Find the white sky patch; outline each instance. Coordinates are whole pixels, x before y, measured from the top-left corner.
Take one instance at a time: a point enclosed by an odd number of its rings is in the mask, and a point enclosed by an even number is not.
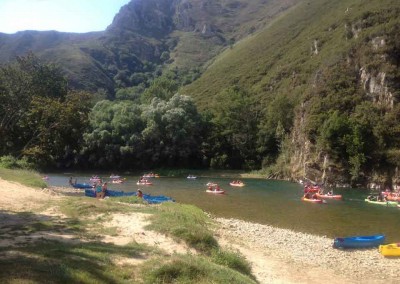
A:
[[[130,0],[0,0],[0,32],[5,33],[14,33],[18,31],[29,30],[55,30],[63,32],[75,32],[79,33],[104,30],[111,24],[114,17],[119,11],[122,6],[130,2]]]

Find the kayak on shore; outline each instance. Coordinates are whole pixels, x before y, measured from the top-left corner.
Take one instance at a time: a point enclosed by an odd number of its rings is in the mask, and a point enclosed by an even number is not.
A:
[[[388,257],[399,257],[400,255],[400,243],[391,243],[393,244],[381,245],[379,247],[379,251],[383,256]]]
[[[142,198],[147,202],[151,204],[156,204],[169,201],[172,202],[176,202],[173,198],[166,196],[161,195],[157,196],[153,196],[148,194],[143,194]],[[130,192],[118,191],[107,189],[105,193],[105,197],[114,197],[133,196],[137,196],[137,192]],[[85,196],[90,197],[96,197],[95,191],[91,189],[85,189]]]
[[[382,245],[385,240],[385,236],[383,235],[373,235],[369,236],[363,236],[343,237],[339,237],[334,239],[333,247],[336,248],[366,248],[377,247],[380,245]]]
[[[94,186],[90,184],[82,183],[84,184],[77,183],[75,184],[71,184],[74,188],[79,189],[86,189],[93,188]]]

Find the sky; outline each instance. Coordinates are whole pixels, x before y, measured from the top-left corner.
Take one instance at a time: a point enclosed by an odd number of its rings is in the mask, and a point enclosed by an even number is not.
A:
[[[25,30],[36,30],[40,31],[49,30],[54,30],[62,32],[74,32],[81,33],[93,31],[103,31],[111,24],[114,17],[119,11],[121,7],[130,2],[130,0],[0,0],[0,33],[5,33],[10,34]]]

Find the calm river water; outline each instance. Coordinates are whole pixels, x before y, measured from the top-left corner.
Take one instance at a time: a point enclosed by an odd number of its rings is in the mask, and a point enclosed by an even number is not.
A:
[[[312,204],[300,200],[303,190],[301,185],[289,182],[260,179],[241,179],[247,186],[240,188],[228,185],[232,178],[200,177],[193,181],[184,177],[177,178],[163,177],[150,179],[154,184],[150,186],[140,186],[144,193],[154,195],[164,195],[172,197],[179,203],[192,204],[219,217],[233,218],[290,229],[297,231],[332,237],[358,235],[385,234],[388,242],[400,242],[400,208],[393,208],[365,203],[364,198],[369,194],[368,190],[348,189],[336,189],[334,193],[343,195],[344,201],[327,201],[327,204]],[[136,191],[139,186],[135,185],[140,176],[125,176],[127,181],[123,184],[109,184],[109,189],[128,191]],[[56,186],[68,186],[69,174],[48,174],[49,178],[48,184]],[[223,195],[215,195],[204,192],[208,181],[216,182],[227,192]],[[75,176],[79,183],[89,182],[89,176]]]

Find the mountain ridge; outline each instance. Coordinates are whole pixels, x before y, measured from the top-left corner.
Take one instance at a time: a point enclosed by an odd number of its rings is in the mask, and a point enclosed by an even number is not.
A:
[[[30,51],[42,58],[60,64],[65,70],[66,75],[70,78],[70,86],[74,88],[96,91],[103,89],[112,96],[117,89],[133,86],[135,80],[131,81],[131,76],[136,73],[143,73],[148,80],[154,79],[163,70],[171,68],[186,70],[200,68],[227,46],[262,27],[262,24],[300,0],[271,1],[257,0],[249,3],[243,0],[216,1],[182,0],[169,1],[165,0],[133,0],[121,8],[105,31],[80,34],[49,31],[42,32],[32,31],[24,31],[12,35],[0,34],[0,63],[6,63]],[[256,20],[245,13],[243,9],[251,11]],[[87,70],[93,70],[93,74],[89,74]],[[83,82],[79,82],[78,78],[82,78]],[[104,74],[99,77],[95,74]],[[242,29],[247,26],[247,30]]]

